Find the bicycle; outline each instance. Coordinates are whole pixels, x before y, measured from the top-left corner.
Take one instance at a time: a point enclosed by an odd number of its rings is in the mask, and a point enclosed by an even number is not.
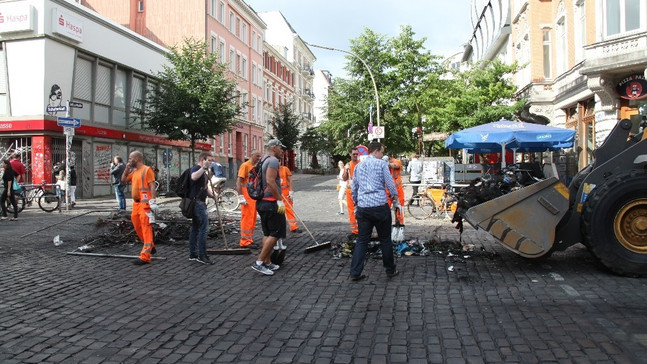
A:
[[[425,187],[424,191],[412,196],[407,203],[407,210],[412,217],[419,220],[423,220],[428,218],[437,213],[439,217],[444,213],[446,218],[451,219],[456,208],[456,199],[453,192],[449,186],[443,186],[443,188],[439,188]]]
[[[52,212],[60,207],[60,198],[56,193],[46,190],[45,187],[54,187],[58,190],[58,186],[54,184],[47,184],[43,183],[38,185],[21,185],[21,190],[15,196],[19,213],[24,210],[25,206],[30,206],[34,200],[37,200],[40,208],[46,212]],[[6,201],[6,207],[8,212],[13,213],[13,207],[8,199]]]
[[[213,187],[216,197],[215,201],[217,201],[219,209],[227,212],[231,212],[236,210],[239,206],[239,194],[235,189],[223,187],[225,181],[221,181],[216,183]],[[207,208],[209,212],[215,211],[215,204],[214,199],[210,198],[207,201]]]

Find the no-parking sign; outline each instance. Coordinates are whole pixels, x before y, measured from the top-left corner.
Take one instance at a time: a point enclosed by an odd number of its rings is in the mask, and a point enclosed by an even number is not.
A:
[[[383,139],[385,136],[385,127],[381,126],[373,126],[373,138],[378,139]]]

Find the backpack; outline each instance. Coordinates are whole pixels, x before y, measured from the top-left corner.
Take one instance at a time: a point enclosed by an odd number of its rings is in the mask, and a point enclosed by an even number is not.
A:
[[[186,168],[188,169],[184,170],[178,179],[175,188],[175,193],[180,197],[188,197],[190,193],[191,172],[191,168]]]
[[[252,199],[256,200],[260,200],[264,197],[265,189],[263,186],[262,170],[262,166],[267,157],[263,157],[249,172],[248,177],[248,181],[246,187],[249,195]]]

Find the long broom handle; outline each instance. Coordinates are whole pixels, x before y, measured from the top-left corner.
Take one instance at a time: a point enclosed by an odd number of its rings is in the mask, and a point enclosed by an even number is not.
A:
[[[215,204],[218,217],[221,231],[225,248],[227,250],[229,249],[228,246],[226,239],[225,233],[221,216],[220,211],[219,213],[218,201],[215,195],[215,190],[213,186],[213,184],[209,175],[209,172],[207,172],[207,178],[212,191],[213,197]]]
[[[291,207],[294,214],[301,223],[305,229],[311,237],[315,243],[316,245],[320,245],[314,237],[313,235],[307,227],[306,225],[294,209],[293,204],[288,201],[290,200],[285,197],[285,196],[281,194],[281,195],[283,202]]]

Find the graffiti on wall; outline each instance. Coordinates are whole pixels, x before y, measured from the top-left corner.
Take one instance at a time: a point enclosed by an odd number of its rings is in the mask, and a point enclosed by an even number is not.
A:
[[[110,184],[110,165],[112,158],[112,149],[111,145],[107,144],[103,144],[95,143],[93,148],[94,174],[94,184]]]
[[[50,93],[48,99],[48,104],[46,110],[49,115],[55,115],[59,111],[65,111],[62,109],[56,107],[61,107],[62,101],[62,90],[57,84],[53,84],[50,89]]]

